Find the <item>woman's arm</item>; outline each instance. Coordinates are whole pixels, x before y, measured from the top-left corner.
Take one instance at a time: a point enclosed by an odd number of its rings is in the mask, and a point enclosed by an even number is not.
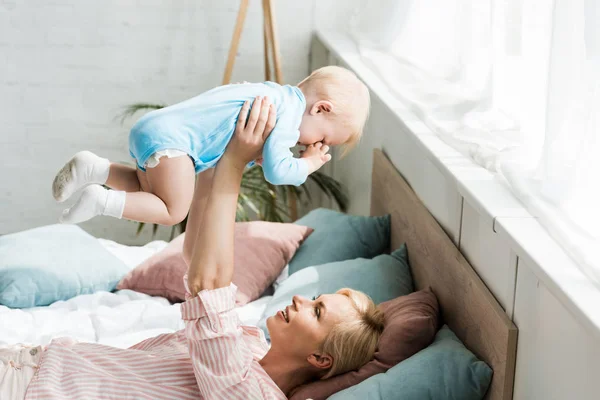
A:
[[[233,274],[233,244],[235,217],[237,205],[237,200],[244,168],[251,161],[260,156],[264,142],[275,125],[275,113],[271,106],[265,105],[261,98],[257,98],[254,103],[250,114],[246,117],[249,106],[247,101],[242,108],[235,132],[223,156],[219,161],[215,170],[212,186],[203,213],[194,217],[192,224],[192,230],[197,225],[198,233],[193,248],[188,270],[188,286],[193,297],[201,290],[218,288],[228,286],[231,282]]]
[[[185,323],[185,332],[194,371],[200,392],[205,399],[234,399],[254,396],[258,398],[263,392],[260,382],[260,377],[252,375],[251,368],[253,361],[252,353],[245,344],[238,316],[234,311],[236,288],[230,283],[233,274],[234,228],[238,194],[244,168],[248,161],[256,158],[275,122],[275,113],[268,105],[257,99],[246,123],[248,103],[242,108],[234,136],[225,153],[217,165],[204,212],[195,216],[194,222],[197,226],[198,232],[188,270],[186,288],[189,292],[188,299],[181,307],[181,313]]]
[[[200,173],[196,180],[193,198],[188,217],[183,248],[183,257],[186,264],[189,268],[191,261],[193,249],[197,238],[202,217],[203,216],[208,198],[212,189],[212,185],[215,169],[211,168]]]
[[[183,249],[183,257],[188,267],[191,262],[193,250],[198,236],[199,229],[206,206],[211,190],[215,172],[215,168],[211,168],[198,174],[195,185],[195,189],[187,223]],[[249,108],[248,106],[242,109],[245,122]],[[250,82],[244,81],[242,82],[237,82],[234,84],[249,84]]]

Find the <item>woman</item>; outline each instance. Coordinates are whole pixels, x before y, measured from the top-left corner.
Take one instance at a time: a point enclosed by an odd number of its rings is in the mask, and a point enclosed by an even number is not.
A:
[[[64,339],[56,339],[44,350],[40,349],[29,362],[37,363],[38,370],[27,388],[26,399],[48,398],[65,399],[99,398],[188,399],[285,399],[298,385],[358,368],[372,357],[382,328],[382,315],[366,295],[347,289],[310,300],[295,295],[291,305],[268,319],[267,324],[272,340],[270,350],[259,328],[241,326],[234,308],[236,287],[231,283],[233,272],[233,242],[236,205],[243,171],[248,162],[259,157],[264,141],[274,127],[275,115],[268,102],[257,98],[247,120],[248,104],[242,108],[234,137],[214,171],[214,176],[205,173],[198,179],[205,179],[209,185],[197,184],[207,193],[191,209],[184,253],[189,269],[185,278],[188,300],[180,306],[186,329],[146,340],[128,349],[121,349]]]

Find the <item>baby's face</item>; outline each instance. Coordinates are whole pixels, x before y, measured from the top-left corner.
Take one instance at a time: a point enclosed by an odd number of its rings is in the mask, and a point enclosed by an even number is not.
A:
[[[300,133],[298,144],[306,146],[320,142],[329,146],[334,146],[343,144],[348,141],[350,134],[341,124],[335,124],[332,120],[325,118],[320,114],[315,115],[305,114],[303,118],[299,129]]]

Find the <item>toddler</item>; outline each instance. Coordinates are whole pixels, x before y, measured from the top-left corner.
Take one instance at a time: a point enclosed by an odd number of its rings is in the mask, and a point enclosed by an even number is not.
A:
[[[71,207],[64,210],[60,220],[64,223],[79,223],[100,215],[172,226],[182,221],[188,213],[194,192],[195,174],[214,167],[223,154],[234,132],[238,116],[243,105],[255,99],[254,106],[268,100],[276,110],[276,125],[265,143],[260,161],[266,180],[276,185],[302,185],[308,176],[330,160],[329,146],[344,145],[346,151],[360,139],[369,111],[370,104],[368,88],[351,72],[341,67],[329,66],[315,71],[296,86],[280,85],[271,82],[238,84],[221,86],[177,104],[148,113],[138,120],[131,130],[129,138],[129,150],[136,163],[137,168],[111,162],[88,151],[79,152],[58,172],[53,183],[53,196],[59,202],[64,202],[80,189],[85,187],[79,200]],[[294,157],[291,148],[297,145],[307,146],[299,158]],[[102,185],[108,186],[115,190],[107,190]]]

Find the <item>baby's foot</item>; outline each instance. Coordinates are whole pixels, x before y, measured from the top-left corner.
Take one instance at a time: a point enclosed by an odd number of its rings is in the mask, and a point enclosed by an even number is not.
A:
[[[89,151],[80,151],[58,172],[53,182],[52,189],[54,198],[59,202],[63,202],[73,195],[76,191],[85,186],[91,184],[103,184],[107,182],[110,167],[110,163],[108,159],[102,158]]]
[[[97,184],[93,184],[84,189],[80,198],[72,207],[64,210],[60,220],[61,223],[67,223],[76,224],[90,219],[99,215],[108,215],[121,219],[124,208],[126,195],[124,191],[108,190]]]

